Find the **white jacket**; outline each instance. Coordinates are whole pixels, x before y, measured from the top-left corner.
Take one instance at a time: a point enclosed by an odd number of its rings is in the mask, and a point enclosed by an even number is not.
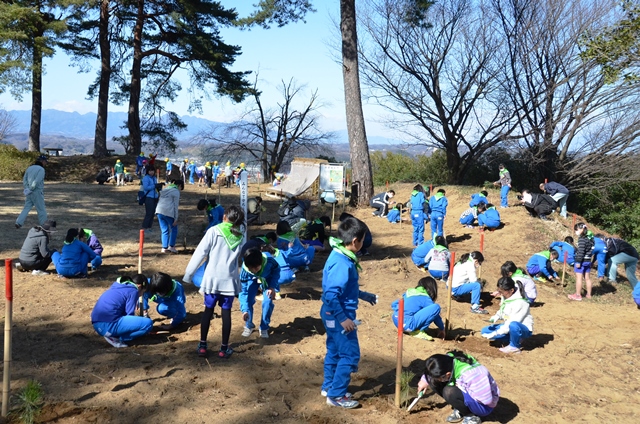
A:
[[[457,263],[454,267],[453,275],[452,280],[452,288],[456,288],[466,283],[474,282],[478,282],[478,279],[476,271],[475,262],[471,257],[469,260],[463,263]]]
[[[496,331],[496,335],[505,335],[509,333],[509,326],[511,322],[517,322],[521,323],[533,333],[533,317],[530,313],[530,307],[528,301],[522,297],[517,290],[509,299],[502,299],[500,308],[496,314],[490,318],[490,322],[496,322],[501,319],[505,321]]]

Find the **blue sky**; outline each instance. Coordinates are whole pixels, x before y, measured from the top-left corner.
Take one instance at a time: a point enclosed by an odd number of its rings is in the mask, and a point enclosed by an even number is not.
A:
[[[225,41],[242,47],[242,54],[236,61],[235,70],[259,71],[259,88],[263,93],[263,105],[273,105],[280,99],[277,88],[283,80],[287,82],[293,77],[297,84],[306,86],[302,99],[307,99],[310,92],[316,89],[323,106],[319,111],[323,116],[321,123],[324,131],[346,130],[343,85],[341,67],[336,61],[340,54],[332,46],[339,45],[339,35],[334,23],[339,18],[339,2],[335,0],[317,0],[313,2],[317,12],[309,15],[304,23],[300,22],[280,28],[274,27],[268,30],[258,29],[243,31],[236,29],[224,29],[222,33]],[[43,108],[83,113],[96,112],[98,102],[86,100],[86,89],[95,77],[95,72],[83,74],[70,65],[69,59],[60,52],[54,58],[45,60],[46,72],[43,81]],[[214,121],[227,122],[236,120],[249,105],[243,103],[238,105],[227,99],[214,99],[203,104],[203,117]],[[368,135],[392,138],[401,137],[378,122],[387,112],[378,106],[365,104],[365,116]],[[17,101],[7,93],[0,95],[0,105],[6,109],[31,109],[30,93],[25,93],[22,103]],[[188,114],[187,82],[183,82],[182,96],[169,109],[181,114]],[[234,5],[242,16],[251,12],[255,0],[231,1],[227,0],[222,2],[226,6]],[[126,112],[126,107],[112,105],[109,110]],[[256,77],[250,75],[251,82]]]

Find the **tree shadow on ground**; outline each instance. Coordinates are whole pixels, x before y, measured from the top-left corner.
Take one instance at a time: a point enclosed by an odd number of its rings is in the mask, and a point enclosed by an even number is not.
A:
[[[537,348],[542,348],[549,343],[555,339],[554,335],[548,334],[533,334],[531,337],[523,340],[523,350],[533,350]]]
[[[315,335],[325,335],[325,329],[321,319],[318,317],[305,316],[307,317],[296,317],[293,322],[285,323],[281,324],[276,327],[272,327],[272,332],[271,338],[280,343],[291,344],[296,344],[306,337],[311,337]]]

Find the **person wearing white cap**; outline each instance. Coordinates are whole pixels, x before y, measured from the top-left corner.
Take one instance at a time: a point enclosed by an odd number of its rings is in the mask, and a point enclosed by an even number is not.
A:
[[[49,248],[50,233],[56,231],[56,221],[48,220],[41,225],[36,226],[30,229],[21,249],[19,256],[19,262],[15,262],[15,267],[20,271],[32,271],[32,275],[47,275],[46,269],[52,263],[52,255],[55,249]]]
[[[49,159],[44,155],[40,155],[33,165],[29,166],[25,172],[23,179],[23,183],[25,199],[25,204],[23,210],[18,217],[14,226],[18,229],[22,227],[30,210],[35,206],[37,211],[39,224],[42,225],[47,221],[47,214],[44,199],[44,184],[45,172],[44,165]]]

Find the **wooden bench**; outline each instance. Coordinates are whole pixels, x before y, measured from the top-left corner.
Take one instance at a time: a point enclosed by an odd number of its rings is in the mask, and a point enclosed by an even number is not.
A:
[[[50,156],[60,156],[60,152],[64,151],[63,150],[62,148],[44,148],[43,150]]]
[[[107,156],[111,156],[115,154],[115,149],[107,149]]]

